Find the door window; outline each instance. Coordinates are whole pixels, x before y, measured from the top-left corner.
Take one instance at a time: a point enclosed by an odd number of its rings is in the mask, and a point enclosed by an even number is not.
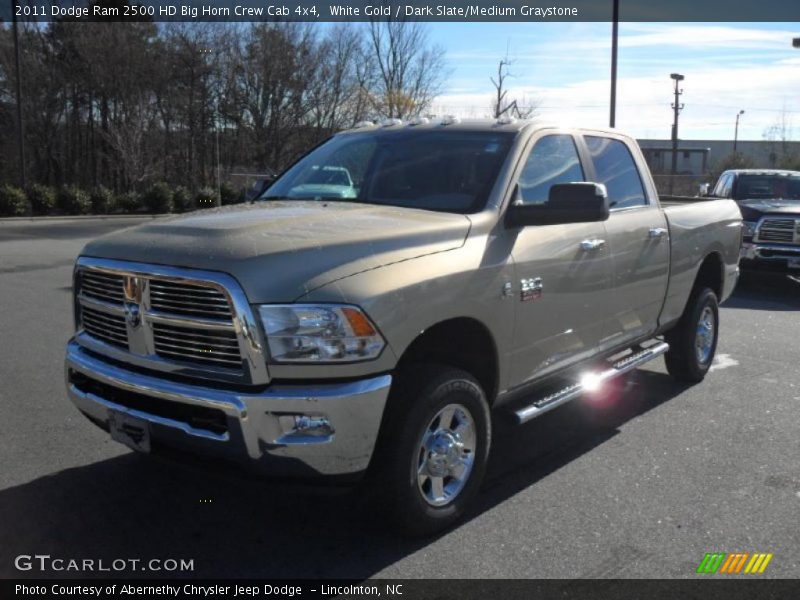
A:
[[[569,135],[549,135],[538,140],[529,155],[524,166],[518,182],[521,197],[524,204],[541,204],[547,201],[550,188],[555,184],[585,181],[584,174],[573,138]]]
[[[647,201],[637,166],[626,144],[615,139],[592,136],[586,136],[585,140],[595,168],[597,182],[605,185],[608,193],[609,205],[611,209],[620,209],[646,205]]]

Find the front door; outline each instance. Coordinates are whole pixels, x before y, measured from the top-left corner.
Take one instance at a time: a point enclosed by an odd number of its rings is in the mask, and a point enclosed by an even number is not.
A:
[[[607,319],[608,295],[611,266],[604,222],[531,226],[517,230],[512,252],[516,271],[514,294],[515,318],[511,381],[513,387],[594,354],[603,333],[603,323]],[[544,203],[553,184],[586,181],[574,137],[568,134],[547,134],[535,140],[518,176],[519,197],[523,203]]]

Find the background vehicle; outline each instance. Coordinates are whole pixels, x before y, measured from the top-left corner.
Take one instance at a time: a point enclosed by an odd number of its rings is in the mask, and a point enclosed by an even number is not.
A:
[[[67,349],[66,374],[70,398],[82,412],[117,439],[142,452],[167,448],[234,459],[273,475],[355,478],[367,471],[384,497],[377,503],[410,533],[427,533],[452,524],[478,490],[490,450],[492,416],[507,414],[522,424],[664,353],[669,371],[681,381],[702,381],[713,360],[719,329],[717,304],[731,293],[737,279],[741,218],[735,202],[676,200],[662,207],[636,141],[615,131],[540,127],[528,122],[488,121],[459,122],[451,119],[440,123],[373,125],[338,134],[290,167],[253,205],[221,208],[158,221],[88,243],[74,270],[77,332]],[[346,169],[355,194],[353,198],[290,199],[316,174]]]
[[[800,274],[800,171],[743,169],[724,171],[709,194],[714,197],[734,199],[741,209],[743,220],[743,241],[741,255],[741,267],[746,269]]]

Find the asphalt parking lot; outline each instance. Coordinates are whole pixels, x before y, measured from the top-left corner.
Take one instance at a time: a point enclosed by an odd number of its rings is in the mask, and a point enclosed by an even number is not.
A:
[[[0,577],[43,576],[14,570],[14,557],[25,553],[67,558],[193,558],[196,577],[322,577],[683,578],[692,577],[705,552],[773,552],[765,577],[798,577],[800,571],[800,284],[779,280],[745,280],[721,311],[721,333],[716,364],[704,383],[686,388],[667,377],[661,359],[629,378],[626,391],[606,408],[588,407],[585,402],[563,407],[521,428],[497,423],[492,464],[477,506],[464,524],[439,537],[421,542],[395,538],[364,510],[362,494],[322,492],[204,472],[133,454],[83,418],[66,399],[62,377],[64,346],[72,331],[70,265],[86,240],[135,221],[111,219],[39,222],[0,221]]]

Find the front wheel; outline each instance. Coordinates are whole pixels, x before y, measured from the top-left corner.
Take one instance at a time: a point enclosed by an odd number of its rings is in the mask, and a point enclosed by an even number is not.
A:
[[[664,336],[671,349],[664,355],[668,372],[677,380],[692,383],[703,381],[713,361],[717,345],[719,329],[719,313],[717,296],[710,288],[701,288],[693,291],[687,308],[677,325]]]
[[[415,536],[431,534],[450,526],[460,517],[477,492],[485,471],[490,445],[490,414],[487,400],[479,383],[466,371],[449,367],[419,368],[400,375],[416,384],[405,386],[396,393],[384,424],[378,455],[372,466],[376,479],[380,482],[383,508],[401,532]]]

